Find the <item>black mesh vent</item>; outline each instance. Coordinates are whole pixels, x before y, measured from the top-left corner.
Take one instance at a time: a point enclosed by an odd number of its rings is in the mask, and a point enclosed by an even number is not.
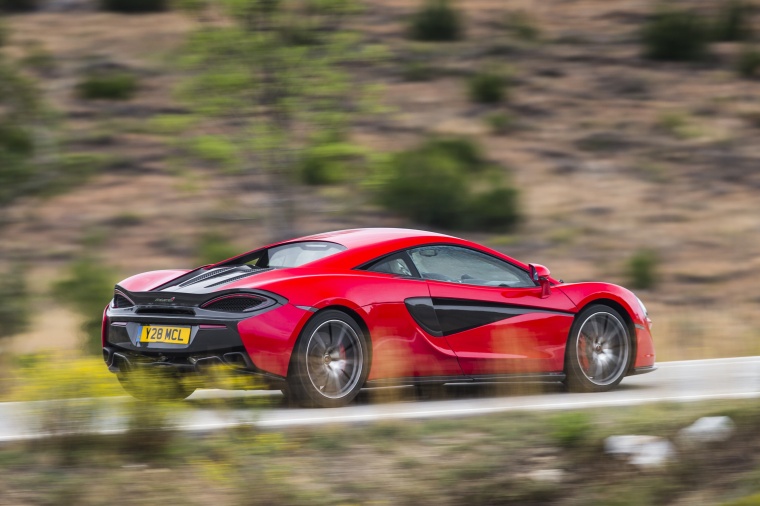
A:
[[[227,273],[234,270],[238,268],[238,266],[220,269],[214,269],[210,271],[199,276],[194,277],[178,285],[180,287],[184,287],[189,286],[193,284],[198,283],[207,279]]]
[[[118,293],[114,294],[114,308],[125,308],[135,306],[132,302],[124,296]]]
[[[256,297],[242,296],[237,296],[235,297],[229,297],[220,299],[203,306],[204,309],[216,311],[231,312],[244,312],[260,305],[264,302],[264,299]]]

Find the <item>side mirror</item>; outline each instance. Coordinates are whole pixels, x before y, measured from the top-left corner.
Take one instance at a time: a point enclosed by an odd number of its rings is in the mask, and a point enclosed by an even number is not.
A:
[[[542,288],[541,298],[545,298],[549,296],[551,292],[551,284],[549,280],[550,270],[545,266],[538,264],[529,264],[530,274],[531,278],[534,282],[534,283]]]

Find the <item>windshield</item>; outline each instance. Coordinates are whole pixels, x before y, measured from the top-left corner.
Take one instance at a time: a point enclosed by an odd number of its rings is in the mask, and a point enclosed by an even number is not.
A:
[[[310,241],[304,242],[290,243],[278,246],[265,250],[248,264],[258,267],[273,268],[283,268],[298,267],[316,261],[345,250],[344,246],[335,243],[320,241]]]

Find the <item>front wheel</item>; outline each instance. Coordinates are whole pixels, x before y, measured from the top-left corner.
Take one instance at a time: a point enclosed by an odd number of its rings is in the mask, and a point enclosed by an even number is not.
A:
[[[614,309],[605,305],[594,305],[581,312],[572,327],[568,341],[566,355],[567,386],[570,391],[583,392],[598,392],[610,390],[621,382],[629,366],[632,356],[631,336],[628,328],[620,314]]]
[[[341,311],[327,310],[314,316],[304,328],[294,350],[288,380],[289,391],[293,399],[304,405],[320,407],[337,407],[346,405],[358,395],[369,373],[370,351],[366,336],[355,320]]]

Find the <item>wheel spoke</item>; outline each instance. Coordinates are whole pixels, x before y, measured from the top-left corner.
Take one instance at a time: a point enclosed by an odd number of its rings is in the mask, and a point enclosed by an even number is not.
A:
[[[340,331],[338,334],[337,342],[333,343],[333,346],[338,347],[343,341],[344,335],[345,337],[348,333],[345,327],[341,327]]]
[[[589,381],[596,385],[602,386],[611,384],[619,379],[623,373],[629,348],[628,337],[625,326],[617,317],[610,313],[604,312],[598,312],[588,317],[582,324],[577,337],[577,360],[581,371]]]
[[[313,336],[317,342],[320,347],[320,348],[321,353],[325,353],[324,352],[327,348],[327,344],[324,339],[320,336],[319,332],[315,332]]]
[[[355,330],[347,323],[341,320],[330,320],[317,327],[307,345],[306,354],[307,373],[311,382],[317,391],[322,395],[329,398],[338,399],[354,391],[362,372],[362,350],[359,338]]]

